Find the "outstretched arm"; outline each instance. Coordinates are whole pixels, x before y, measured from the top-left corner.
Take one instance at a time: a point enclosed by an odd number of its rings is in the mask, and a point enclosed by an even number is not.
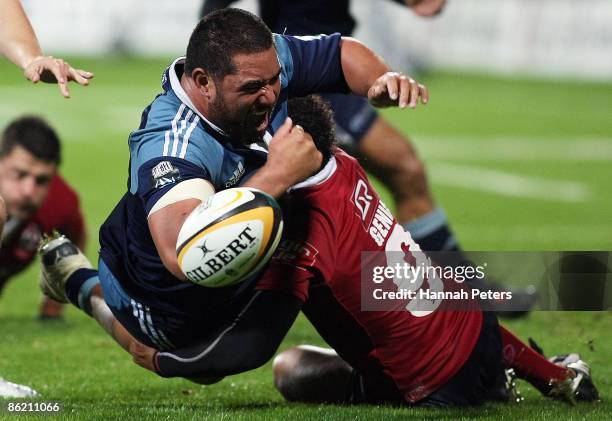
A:
[[[415,109],[420,97],[421,103],[426,104],[429,99],[427,88],[410,77],[399,72],[393,72],[383,59],[358,40],[348,37],[343,37],[341,47],[341,64],[346,82],[353,93],[367,97],[374,106],[379,107],[397,106],[401,108],[410,107]]]
[[[58,83],[62,94],[67,99],[70,95],[67,82],[74,81],[82,85],[88,85],[89,80],[93,77],[93,73],[73,68],[65,61],[51,56],[44,56],[32,27],[23,9],[19,0],[0,0],[0,52],[23,70],[26,78],[35,83],[39,81],[51,83]]]

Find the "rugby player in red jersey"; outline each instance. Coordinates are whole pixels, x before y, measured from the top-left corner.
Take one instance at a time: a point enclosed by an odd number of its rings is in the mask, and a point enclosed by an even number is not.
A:
[[[57,172],[61,159],[59,138],[53,129],[43,119],[27,116],[13,121],[4,130],[0,147],[0,194],[4,199],[7,215],[7,220],[2,231],[2,246],[0,250],[0,292],[11,278],[25,269],[35,257],[38,244],[44,233],[49,233],[55,230],[65,234],[81,247],[85,246],[86,234],[77,194]],[[44,296],[39,314],[41,318],[56,318],[62,315],[62,305]]]

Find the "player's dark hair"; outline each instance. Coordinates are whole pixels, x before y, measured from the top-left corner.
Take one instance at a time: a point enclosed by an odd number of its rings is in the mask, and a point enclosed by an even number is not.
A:
[[[319,95],[308,95],[310,96],[292,98],[287,102],[288,114],[294,124],[302,126],[312,137],[317,148],[323,155],[323,161],[322,165],[325,165],[333,154],[333,148],[336,142],[332,108]]]
[[[23,116],[11,122],[3,131],[0,146],[0,157],[4,157],[10,154],[16,146],[21,146],[36,158],[43,161],[53,163],[59,165],[61,158],[61,148],[59,139],[56,133],[53,129],[46,121],[39,117],[33,116]]]
[[[229,74],[235,73],[236,69],[233,62],[233,57],[237,54],[244,54],[259,53],[267,50],[273,46],[273,37],[271,31],[259,17],[240,9],[228,8],[213,12],[205,16],[197,25],[191,35],[186,52],[185,71],[189,77],[196,68],[204,68],[214,79],[219,80]]]

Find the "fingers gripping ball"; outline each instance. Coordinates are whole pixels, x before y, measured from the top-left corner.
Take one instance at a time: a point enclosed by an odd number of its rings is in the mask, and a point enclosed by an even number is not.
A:
[[[176,248],[179,268],[191,282],[208,287],[221,287],[239,283],[255,273],[267,263],[274,252],[281,237],[283,226],[282,213],[274,198],[258,190],[250,188],[234,188],[218,192],[193,210],[183,224],[178,237]]]

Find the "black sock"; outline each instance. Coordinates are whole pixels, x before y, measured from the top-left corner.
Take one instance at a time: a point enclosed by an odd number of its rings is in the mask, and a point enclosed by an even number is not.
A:
[[[67,297],[72,304],[81,309],[91,316],[91,309],[89,303],[89,297],[94,286],[99,283],[98,274],[98,270],[84,268],[76,270],[73,274],[71,274],[65,284],[65,290]]]
[[[437,208],[432,211],[416,219],[406,223],[402,223],[403,228],[410,233],[413,239],[418,243],[422,250],[427,251],[460,251],[457,241],[449,225],[444,211],[440,208]]]
[[[403,228],[410,233],[411,236],[424,252],[434,252],[437,263],[444,265],[456,266],[466,264],[467,258],[462,251],[449,225],[444,211],[440,208],[433,209],[433,211],[407,223],[402,224]]]

